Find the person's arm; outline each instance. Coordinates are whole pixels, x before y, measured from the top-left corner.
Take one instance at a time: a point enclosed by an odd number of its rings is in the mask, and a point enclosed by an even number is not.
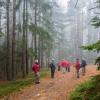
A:
[[[32,65],[32,69],[34,72],[34,65]]]
[[[56,65],[54,65],[55,67],[56,70]]]

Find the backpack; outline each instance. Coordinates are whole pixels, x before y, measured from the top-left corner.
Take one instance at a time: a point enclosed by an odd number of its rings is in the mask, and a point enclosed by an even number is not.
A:
[[[34,66],[33,64],[32,70],[34,71]]]

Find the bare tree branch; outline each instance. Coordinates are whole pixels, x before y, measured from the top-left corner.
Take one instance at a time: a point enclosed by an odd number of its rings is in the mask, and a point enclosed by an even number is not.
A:
[[[100,14],[100,13],[96,12],[93,13],[98,14]]]
[[[98,8],[97,7],[97,6],[95,7],[88,9],[91,10]]]
[[[75,9],[76,8],[79,0],[77,0],[75,5]]]

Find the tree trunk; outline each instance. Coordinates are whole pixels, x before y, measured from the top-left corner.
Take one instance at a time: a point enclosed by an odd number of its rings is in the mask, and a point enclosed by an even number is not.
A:
[[[35,59],[37,59],[37,32],[35,31],[34,39],[34,43],[35,55]],[[37,27],[37,0],[35,0],[35,24]]]
[[[32,51],[33,49],[33,43],[34,39],[33,41],[34,38],[32,33],[32,38],[31,45]],[[31,58],[31,67],[33,64],[33,55]]]
[[[1,22],[2,18],[1,20],[2,12],[0,8],[0,34],[1,32],[1,24],[2,24]]]
[[[39,40],[38,45],[38,54],[39,64],[41,68],[41,62],[40,64],[41,58],[41,36],[39,34],[39,38],[38,42]],[[40,34],[41,34],[41,33],[40,32]]]
[[[7,58],[6,62],[7,60],[6,66],[6,70],[7,80],[11,80],[12,78],[12,74],[11,76],[12,71],[11,64],[12,66],[11,53],[10,41],[10,37],[9,26],[9,6],[10,0],[7,0],[6,10],[7,18]]]
[[[16,31],[15,33],[16,29],[16,0],[13,0],[13,26],[12,39],[12,79],[15,80],[16,76]]]
[[[23,7],[23,35],[22,39],[23,37],[23,41],[22,54],[23,52],[22,57],[22,77],[25,78],[26,76],[26,41],[25,28],[25,0],[24,0]]]
[[[43,40],[41,40],[41,69],[43,66]]]
[[[28,5],[27,0],[26,1],[26,28],[25,26],[26,30],[26,74],[30,73],[29,72],[28,65],[28,34],[27,36],[28,32],[28,7],[27,3]]]

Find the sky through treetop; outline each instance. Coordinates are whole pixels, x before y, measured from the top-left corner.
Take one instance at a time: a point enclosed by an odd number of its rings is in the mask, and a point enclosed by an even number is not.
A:
[[[70,0],[56,0],[56,1],[61,9],[64,11],[62,12],[67,12],[68,2]]]

